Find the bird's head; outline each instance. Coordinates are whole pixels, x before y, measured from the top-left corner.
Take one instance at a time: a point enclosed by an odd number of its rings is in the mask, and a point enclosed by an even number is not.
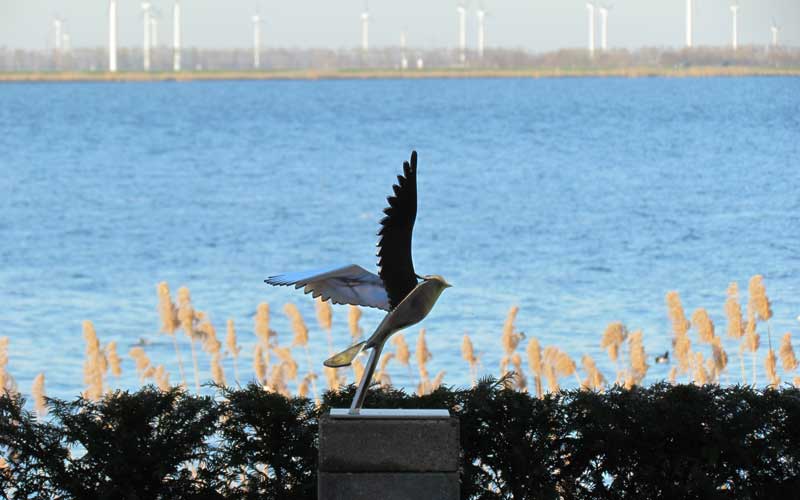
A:
[[[438,275],[426,275],[424,276],[418,276],[421,280],[428,282],[436,282],[443,289],[453,286],[447,282],[442,276]]]

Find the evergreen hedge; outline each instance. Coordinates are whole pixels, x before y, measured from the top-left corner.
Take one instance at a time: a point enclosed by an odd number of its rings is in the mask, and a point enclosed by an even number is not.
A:
[[[798,498],[800,494],[800,390],[794,387],[760,390],[742,386],[724,387],[662,384],[629,390],[616,387],[601,393],[572,390],[540,398],[506,388],[502,381],[485,380],[470,390],[440,389],[423,398],[396,390],[370,392],[367,407],[405,408],[449,408],[461,422],[461,491],[463,499],[728,498]],[[0,472],[0,492],[5,498],[190,499],[208,498],[311,499],[316,497],[317,425],[319,416],[331,407],[347,407],[355,388],[325,394],[321,408],[304,398],[287,398],[250,385],[241,389],[218,388],[218,398],[195,396],[177,389],[165,393],[149,386],[134,393],[118,391],[99,402],[49,400],[51,414],[42,422],[24,409],[21,397],[0,396],[0,454],[8,463]]]

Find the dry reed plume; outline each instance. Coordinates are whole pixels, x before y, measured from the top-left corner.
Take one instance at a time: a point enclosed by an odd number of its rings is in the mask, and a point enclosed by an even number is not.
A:
[[[410,352],[407,344],[402,333],[397,333],[391,338],[390,342],[395,345],[396,352],[395,352],[398,363],[404,366],[409,366]]]
[[[289,390],[285,378],[285,368],[283,363],[273,365],[271,372],[267,389],[285,396],[290,396]]]
[[[430,392],[432,392],[439,388],[442,385],[444,377],[446,373],[443,369],[442,371],[438,372],[431,383]]]
[[[779,354],[781,361],[783,370],[787,372],[794,371],[798,366],[798,362],[791,343],[791,333],[787,332],[782,338],[779,350]]]
[[[643,334],[640,329],[630,334],[628,341],[629,349],[630,369],[625,381],[625,386],[629,388],[635,385],[640,385],[645,377],[649,367],[647,360],[647,356],[643,344]]]
[[[523,336],[515,331],[515,326],[514,322],[518,313],[519,309],[517,306],[512,306],[509,311],[503,327],[501,339],[504,355],[501,361],[501,376],[504,376],[507,372],[507,368],[516,349]]]
[[[268,303],[263,303],[258,304],[254,321],[254,330],[257,337],[265,348],[269,347],[274,333],[270,328],[270,311]]]
[[[4,393],[11,395],[17,392],[16,387],[16,383],[7,370],[7,366],[9,358],[8,355],[9,337],[0,337],[0,394]]]
[[[32,386],[31,392],[34,402],[36,412],[40,418],[45,416],[48,410],[45,398],[45,377],[44,373],[39,373],[34,379]]]
[[[718,382],[721,374],[726,370],[728,362],[728,357],[726,352],[723,347],[721,338],[717,336],[711,342],[713,361],[714,367],[713,376],[714,380]]]
[[[162,391],[167,391],[171,389],[171,385],[169,379],[169,374],[163,365],[158,365],[155,369],[153,373],[153,378],[156,383],[157,387]]]
[[[340,386],[345,383],[345,379],[344,379],[336,368],[324,367],[323,372],[325,376],[328,390],[334,391],[338,391]]]
[[[680,300],[679,294],[675,291],[669,291],[666,296],[666,301],[668,309],[668,315],[672,325],[673,333],[676,338],[686,335],[690,326],[689,322],[686,318],[683,307]]]
[[[175,351],[178,364],[181,381],[185,387],[186,382],[184,369],[182,359],[175,334],[175,332],[180,325],[180,320],[178,314],[178,309],[173,302],[171,298],[169,288],[167,282],[161,282],[157,285],[158,303],[158,309],[161,322],[161,331],[167,334],[171,337]]]
[[[694,380],[697,385],[704,385],[710,382],[708,372],[705,365],[703,356],[701,352],[695,353],[694,374]]]
[[[605,377],[602,374],[597,367],[595,361],[588,355],[584,355],[581,360],[582,366],[588,377],[582,382],[581,387],[590,389],[602,391],[606,383]]]
[[[744,333],[741,304],[740,306],[738,295],[738,285],[736,282],[732,282],[729,286],[727,292],[727,298],[725,304],[725,311],[728,322],[728,327],[727,332],[729,337],[736,339],[741,338]]]
[[[178,310],[171,299],[169,288],[167,282],[160,282],[157,286],[158,301],[158,309],[161,322],[161,331],[170,335],[174,335],[174,333],[180,325],[180,321],[178,317]]]
[[[226,385],[226,381],[223,368],[221,363],[222,351],[221,352],[222,345],[217,337],[216,330],[211,322],[206,318],[204,322],[199,325],[198,330],[202,334],[203,342],[203,350],[211,355],[210,366],[213,383],[223,386]]]
[[[534,375],[534,384],[537,397],[541,398],[543,395],[542,378],[543,374],[542,353],[540,343],[536,338],[532,338],[529,342],[526,349],[529,367]]]
[[[354,384],[358,384],[363,376],[365,368],[364,364],[358,359],[354,359],[352,363],[352,367],[354,372]]]
[[[624,326],[621,322],[613,322],[608,325],[601,340],[601,347],[607,350],[609,358],[614,362],[618,362],[619,352],[620,348],[627,336],[627,332]]]
[[[104,387],[103,377],[107,369],[107,363],[105,357],[100,348],[100,344],[93,325],[91,321],[84,321],[82,326],[83,328],[83,336],[86,342],[86,359],[84,363],[84,382],[87,386],[84,396],[88,399],[93,400],[99,400],[103,393]]]
[[[777,388],[780,383],[780,378],[777,373],[776,366],[777,366],[775,353],[773,349],[770,348],[765,359],[765,370],[771,387]]]
[[[197,355],[195,347],[195,339],[196,335],[195,328],[195,322],[197,318],[197,314],[191,302],[190,290],[186,287],[182,287],[178,289],[178,317],[180,324],[186,335],[190,339],[190,343],[194,373],[193,371],[196,392],[200,391],[199,371],[198,364]]]
[[[307,326],[299,310],[294,304],[289,303],[284,306],[284,312],[290,320],[292,329],[294,334],[292,346],[299,346],[303,347],[305,353],[308,371],[315,376],[310,379],[312,391],[315,399],[317,399],[316,376],[313,371],[313,367],[308,348],[309,335]],[[317,301],[318,306],[317,315],[320,324],[330,326],[331,315],[329,304]],[[329,337],[329,350],[331,349],[332,341]],[[321,310],[326,311],[325,304],[329,313],[320,313]],[[318,305],[323,303],[323,308]],[[328,327],[329,336],[330,338],[330,330]]]
[[[756,359],[756,353],[760,345],[760,336],[756,331],[756,319],[754,309],[748,306],[748,318],[745,330],[745,334],[740,346],[740,352],[748,352],[752,353],[752,384],[757,384]]]
[[[574,376],[579,387],[581,382],[577,375],[576,363],[574,361],[567,353],[557,349],[556,363],[555,365],[556,373],[561,377]]]
[[[354,343],[359,341],[363,333],[363,331],[359,324],[362,313],[359,307],[352,305],[348,305],[348,326],[352,341]]]
[[[380,386],[385,388],[391,386],[391,378],[387,371],[388,363],[395,357],[395,353],[390,352],[384,354],[381,358],[378,369],[374,376],[374,380],[380,384]]]
[[[428,349],[425,337],[425,329],[421,329],[417,339],[415,355],[418,367],[420,379],[418,387],[417,393],[421,395],[429,394],[431,391],[431,383],[429,377],[429,373],[427,369],[427,363],[432,357],[432,355]]]
[[[296,361],[293,357],[289,348],[273,346],[272,351],[280,361],[283,369],[285,378],[289,380],[296,380],[298,372],[298,365]]]
[[[151,361],[142,347],[134,347],[129,350],[129,356],[134,360],[136,372],[138,373],[141,381],[143,381],[149,378],[153,378],[155,373],[156,368],[152,366]]]
[[[290,320],[291,326],[293,333],[292,347],[297,346],[306,346],[309,340],[308,333],[308,329],[297,307],[291,303],[287,303],[284,307],[284,312]]]
[[[238,373],[238,359],[241,349],[237,342],[237,336],[233,319],[228,319],[226,323],[226,349],[230,356],[231,354],[234,374],[234,380],[238,387],[239,383],[240,385]]]
[[[316,374],[308,374],[302,379],[298,385],[297,395],[301,397],[308,397],[309,393],[309,387],[311,382],[316,379]]]
[[[408,345],[405,340],[403,333],[397,333],[390,338],[390,342],[395,346],[395,358],[398,364],[405,367],[409,375],[409,379],[413,379],[413,372],[410,363],[410,351]]]
[[[120,377],[122,373],[121,366],[121,360],[118,354],[117,349],[117,345],[115,341],[107,343],[106,350],[106,357],[111,373],[115,377]]]
[[[315,301],[315,308],[317,321],[321,329],[323,329],[326,333],[328,345],[328,351],[329,353],[333,351],[332,327],[332,321],[333,311],[330,302],[324,301],[319,296]]]
[[[257,382],[263,386],[266,382],[266,378],[267,364],[265,361],[263,348],[261,344],[257,343],[254,348],[253,367]]]
[[[207,319],[196,328],[201,335],[202,342],[202,348],[206,353],[212,354],[220,352],[221,348],[221,343],[217,337],[216,330],[212,323]]]
[[[750,279],[748,288],[750,297],[755,311],[758,315],[759,319],[763,321],[768,321],[772,316],[771,304],[767,296],[765,287],[763,283],[763,276],[759,275],[755,275]]]
[[[725,312],[728,322],[727,332],[729,337],[735,339],[741,339],[745,332],[741,306],[739,302],[738,289],[738,282],[731,282],[726,293]],[[744,365],[743,350],[740,348],[738,352],[742,377],[742,381],[746,378]]]
[[[222,386],[226,386],[226,381],[223,368],[221,362],[221,354],[219,351],[212,354],[211,363],[211,372],[214,383]]]
[[[759,275],[754,275],[750,280],[748,286],[749,299],[748,306],[748,320],[755,325],[756,319],[766,322],[767,326],[768,344],[768,348],[774,360],[774,352],[772,352],[771,334],[769,324],[769,320],[772,316],[772,312],[770,302],[766,294],[766,290],[763,281],[763,276]],[[754,385],[756,376],[755,365],[755,348],[753,351],[753,369]],[[767,369],[768,379],[774,380]]]
[[[474,387],[477,383],[478,359],[476,355],[475,355],[473,343],[467,334],[465,334],[462,341],[462,348],[461,346],[462,357],[469,365],[471,383]]]
[[[555,346],[547,346],[542,353],[542,363],[543,373],[548,385],[549,392],[557,392],[559,389],[559,378],[567,376],[575,376],[580,387],[580,380],[577,375],[575,362],[565,353],[561,351]]]
[[[673,343],[675,355],[679,363],[677,373],[678,375],[688,373],[692,364],[693,359],[691,347],[691,342],[688,336],[688,332],[690,324],[686,317],[678,292],[674,291],[669,291],[666,296],[666,300],[668,311],[668,316],[672,324],[673,336]]]
[[[527,391],[527,379],[524,371],[522,365],[522,358],[519,353],[515,352],[511,357],[511,363],[514,368],[514,371],[516,375],[514,379],[517,390],[522,391]]]
[[[700,342],[705,343],[711,343],[714,336],[714,325],[707,312],[704,308],[699,308],[693,312],[691,321],[692,325],[697,329]]]

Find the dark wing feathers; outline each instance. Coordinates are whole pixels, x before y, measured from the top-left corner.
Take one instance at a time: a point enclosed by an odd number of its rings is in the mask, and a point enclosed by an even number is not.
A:
[[[396,307],[417,284],[417,279],[412,260],[412,236],[417,208],[417,186],[416,182],[417,152],[413,151],[409,162],[403,163],[403,175],[397,177],[398,183],[393,186],[394,195],[387,198],[389,205],[384,211],[385,216],[380,222],[378,249],[378,259],[379,275],[382,280],[388,296],[391,309]]]

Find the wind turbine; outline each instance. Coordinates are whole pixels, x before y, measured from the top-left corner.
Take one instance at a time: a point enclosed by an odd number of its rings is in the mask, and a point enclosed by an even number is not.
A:
[[[368,4],[365,3],[365,8],[361,15],[361,49],[363,53],[367,53],[369,48],[369,11]]]
[[[54,46],[55,52],[61,52],[62,48],[63,34],[62,35],[63,21],[59,17],[55,17],[52,22],[53,24]]]
[[[109,3],[108,17],[109,29],[109,72],[117,72],[117,5],[116,0],[110,0]]]
[[[173,10],[173,69],[176,73],[181,70],[181,35],[180,4],[179,0],[175,0]]]
[[[735,51],[738,47],[738,13],[739,5],[735,4],[730,6],[732,14],[732,49]]]
[[[252,16],[253,30],[253,68],[258,70],[261,66],[260,61],[261,46],[261,28],[263,21],[260,14],[256,13],[256,14]]]
[[[477,22],[477,46],[478,56],[481,60],[484,56],[485,36],[485,22],[486,12],[483,7],[484,6],[479,6],[476,12]]]
[[[408,67],[408,60],[406,54],[406,30],[402,30],[400,36],[401,60],[400,66],[402,70],[406,70]]]
[[[686,0],[686,31],[685,35],[686,45],[687,48],[691,48],[693,44],[693,0]]]
[[[141,5],[143,13],[143,70],[146,72],[150,71],[151,62],[150,57],[151,31],[151,20],[150,13],[151,5],[149,1],[144,1]]]
[[[71,49],[71,36],[70,36],[67,23],[63,23],[62,45],[62,51],[65,53],[69,53]]]
[[[771,34],[771,46],[775,49],[778,45],[778,34],[780,30],[780,28],[776,23],[774,17],[772,20],[772,24],[770,28]]]
[[[150,44],[151,48],[156,49],[158,48],[158,25],[160,20],[161,14],[160,10],[154,8],[151,13],[150,20]]]
[[[463,4],[459,3],[457,7],[457,11],[459,18],[459,37],[458,41],[459,51],[459,59],[462,64],[465,63],[466,57],[466,9]]]
[[[586,5],[588,13],[588,49],[590,57],[594,57],[595,45],[595,6],[592,2],[587,2]]]
[[[608,48],[608,40],[607,36],[608,30],[608,15],[611,8],[610,6],[604,6],[606,5],[598,7],[600,15],[601,21],[601,49],[604,53]]]

